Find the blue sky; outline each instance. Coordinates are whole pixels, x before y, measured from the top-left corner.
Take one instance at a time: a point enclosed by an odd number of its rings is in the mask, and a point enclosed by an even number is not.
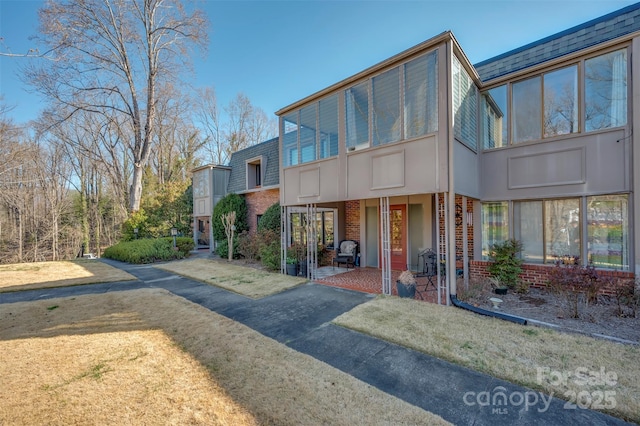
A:
[[[271,115],[277,110],[447,30],[452,31],[472,63],[476,63],[629,5],[636,1],[600,0],[502,0],[346,1],[271,1],[216,1],[206,0],[201,3],[210,20],[210,44],[206,56],[194,56],[195,74],[187,80],[195,87],[211,86],[215,88],[219,106],[224,106],[239,92],[246,94],[253,104]],[[14,53],[22,53],[35,46],[29,39],[37,30],[37,11],[44,3],[39,0],[0,0],[0,37],[4,39],[2,50],[10,49]],[[16,75],[21,58],[0,57],[0,90],[6,104],[16,105],[10,116],[19,124],[36,118],[42,104],[38,96],[28,93],[28,89]]]

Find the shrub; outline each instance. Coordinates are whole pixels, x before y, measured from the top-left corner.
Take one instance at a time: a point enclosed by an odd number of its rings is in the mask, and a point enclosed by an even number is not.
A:
[[[143,208],[137,211],[132,213],[127,220],[123,223],[122,228],[122,241],[132,241],[138,238],[145,238],[149,236],[149,232],[147,228],[147,222],[148,218]],[[137,236],[134,229],[138,229]]]
[[[581,265],[577,259],[569,260],[557,260],[555,266],[550,270],[548,285],[551,291],[562,299],[564,303],[567,315],[572,318],[579,318],[582,305],[587,306],[591,303],[596,303],[598,295],[601,289],[610,284],[612,280],[608,277],[600,276],[593,265],[589,265],[585,266]]]
[[[215,251],[218,256],[223,259],[228,259],[228,241],[226,238],[220,241],[219,241]],[[239,256],[238,252],[238,248],[239,242],[237,237],[234,237],[233,244],[233,254],[232,258],[237,259]]]
[[[514,239],[510,239],[501,243],[497,243],[491,246],[489,255],[490,259],[493,263],[489,265],[487,269],[491,276],[498,280],[499,283],[513,289],[518,282],[518,277],[522,270],[522,266],[523,260],[518,256],[522,249],[522,243]]]
[[[170,237],[155,239],[141,239],[121,242],[106,249],[103,254],[104,257],[120,261],[137,264],[150,263],[157,261],[164,261],[184,258],[193,248],[193,242],[190,238],[182,237],[176,239],[176,251],[173,247],[173,239]]]
[[[270,230],[275,232],[279,235],[281,231],[281,210],[279,202],[276,202],[267,209],[262,216],[258,225],[258,231],[265,230]]]
[[[236,237],[237,243],[237,253],[249,261],[260,260],[260,249],[264,242],[261,237],[259,233],[256,235],[252,235],[245,231]]]
[[[228,194],[219,201],[213,209],[211,225],[214,239],[218,242],[228,239],[227,238],[222,220],[222,216],[235,210],[236,214],[235,228],[236,226],[236,234],[240,234],[244,231],[248,231],[247,212],[247,208],[245,200],[241,195],[232,193]]]
[[[636,318],[640,307],[640,292],[636,291],[636,287],[632,281],[621,283],[615,287],[616,314],[621,317],[627,317]]]
[[[273,271],[279,271],[281,267],[281,245],[279,239],[273,239],[271,240],[266,240],[267,244],[264,244],[260,249],[260,257],[262,265],[268,270]]]

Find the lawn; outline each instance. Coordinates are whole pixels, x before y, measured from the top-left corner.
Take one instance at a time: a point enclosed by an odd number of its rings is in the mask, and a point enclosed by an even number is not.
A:
[[[0,305],[0,424],[44,424],[55,425],[78,424],[203,424],[237,425],[272,424],[285,425],[318,424],[446,424],[441,418],[387,394],[313,358],[295,351],[242,325],[160,289],[138,290]]]
[[[515,383],[548,393],[560,398],[594,408],[601,404],[604,412],[640,423],[640,347],[611,342],[580,335],[564,333],[545,328],[519,325],[494,318],[484,317],[464,310],[394,297],[379,296],[374,300],[359,306],[335,319],[333,323],[355,330]]]
[[[136,279],[133,276],[121,270],[96,260],[78,259],[80,260],[66,261],[43,262],[0,265],[0,292],[17,291],[78,285],[96,283],[126,281]]]
[[[272,273],[257,269],[230,264],[223,260],[193,259],[165,263],[157,266],[158,268],[201,281],[208,284],[219,287],[256,299],[280,292],[307,282],[306,278],[289,276],[278,273]]]

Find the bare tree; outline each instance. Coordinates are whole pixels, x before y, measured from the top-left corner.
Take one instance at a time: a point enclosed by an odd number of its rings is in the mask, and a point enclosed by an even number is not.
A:
[[[204,149],[208,155],[208,162],[215,164],[223,164],[226,160],[224,135],[220,123],[220,113],[218,107],[214,88],[207,87],[198,91],[197,95],[196,120],[202,128],[206,138]]]
[[[48,3],[40,10],[40,25],[41,41],[50,47],[50,59],[39,66],[32,65],[25,70],[24,78],[51,101],[54,107],[67,110],[71,116],[81,110],[112,117],[117,112],[119,123],[128,127],[129,138],[123,140],[132,158],[132,176],[128,206],[130,211],[138,210],[141,202],[144,169],[148,163],[155,132],[158,86],[176,79],[179,71],[189,64],[188,49],[193,46],[206,43],[206,20],[201,10],[188,11],[179,0],[68,0]]]

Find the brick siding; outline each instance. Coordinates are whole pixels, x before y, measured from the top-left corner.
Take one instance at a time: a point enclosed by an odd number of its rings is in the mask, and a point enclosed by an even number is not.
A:
[[[538,288],[545,289],[548,285],[549,273],[554,266],[552,265],[540,265],[524,264],[522,266],[523,270],[519,277],[524,282],[529,283],[531,288]],[[601,270],[597,270],[597,273],[602,276],[611,277],[615,280],[615,283],[621,283],[630,281],[633,282],[635,275],[631,272],[623,271]],[[492,262],[486,261],[478,261],[472,260],[470,263],[470,278],[476,278],[483,277],[488,278],[490,275],[486,268]],[[616,293],[614,287],[608,287],[602,290],[602,294],[612,295]]]
[[[251,192],[244,194],[248,212],[248,217],[249,233],[254,234],[257,230],[257,216],[262,214],[273,204],[279,201],[279,189],[268,189],[259,191]]]
[[[360,201],[345,201],[345,212],[346,216],[345,221],[345,239],[352,240],[360,242]]]

